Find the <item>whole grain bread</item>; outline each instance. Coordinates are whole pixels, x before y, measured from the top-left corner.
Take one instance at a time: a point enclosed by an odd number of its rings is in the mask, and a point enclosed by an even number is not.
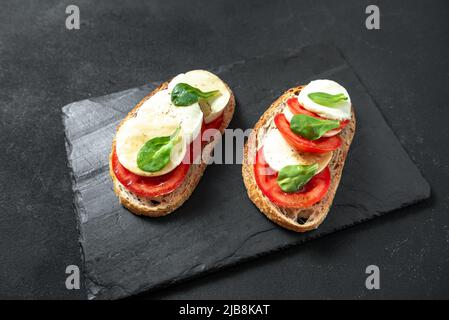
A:
[[[244,157],[242,167],[242,176],[250,199],[267,217],[275,223],[283,227],[296,232],[305,232],[315,229],[324,221],[330,208],[340,181],[346,157],[355,132],[356,123],[353,107],[352,112],[351,122],[344,128],[340,134],[343,141],[342,146],[333,152],[332,158],[329,164],[329,168],[331,173],[331,183],[328,191],[323,199],[311,207],[300,209],[290,209],[278,207],[269,200],[262,192],[256,184],[253,167],[257,150],[263,141],[264,137],[268,130],[274,126],[273,122],[274,116],[281,112],[286,105],[286,101],[290,98],[298,94],[304,86],[300,86],[290,89],[282,95],[269,107],[256,124],[245,145],[244,150]]]
[[[195,164],[191,164],[188,172],[182,184],[174,191],[166,195],[158,197],[140,197],[127,190],[118,180],[115,175],[112,168],[112,152],[115,148],[115,137],[112,143],[112,150],[109,159],[109,170],[114,186],[114,191],[118,197],[121,204],[136,215],[142,215],[152,217],[158,217],[166,215],[172,212],[182,205],[190,196],[199,182],[210,158],[214,147],[218,140],[213,139],[203,147],[202,154],[202,159],[201,163]],[[226,85],[231,95],[228,103],[223,112],[223,121],[219,129],[222,135],[229,124],[233,116],[235,105],[235,98],[230,88]],[[117,131],[123,123],[129,119],[135,116],[138,110],[143,104],[147,100],[156,93],[167,88],[169,82],[165,82],[152,92],[142,99],[129,113],[122,121],[117,128]]]

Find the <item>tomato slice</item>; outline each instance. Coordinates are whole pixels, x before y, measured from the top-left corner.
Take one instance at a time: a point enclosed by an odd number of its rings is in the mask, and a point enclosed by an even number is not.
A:
[[[293,114],[303,114],[317,118],[321,119],[325,119],[317,114],[309,111],[304,108],[298,101],[297,98],[291,98],[287,100],[287,104],[290,110]],[[340,127],[339,127],[333,130],[340,130],[344,128],[350,121],[351,120],[342,120],[344,121],[340,121]]]
[[[287,100],[287,104],[290,110],[293,114],[303,114],[311,116],[322,119],[323,118],[314,113],[307,110],[301,105],[297,99],[298,98],[291,98]]]
[[[254,167],[255,179],[258,186],[265,196],[269,198],[271,202],[281,207],[290,208],[306,208],[310,207],[321,200],[326,194],[329,188],[331,179],[330,171],[328,167],[313,177],[300,191],[292,193],[287,193],[282,190],[277,183],[278,172],[273,171],[265,161],[262,146],[257,153]]]
[[[112,168],[115,175],[122,185],[124,185],[126,189],[139,196],[146,197],[158,197],[172,192],[181,185],[189,170],[190,164],[183,162],[172,171],[164,175],[153,177],[145,177],[137,175],[133,173],[120,164],[115,150],[114,148],[112,156]],[[190,149],[186,154],[186,155],[190,153]]]
[[[209,123],[204,125],[204,130],[211,129],[220,129],[220,127],[223,121],[223,114],[216,119]]]
[[[319,153],[326,153],[335,150],[341,146],[342,142],[341,138],[337,136],[327,137],[322,137],[316,140],[309,140],[298,135],[293,132],[290,128],[290,124],[283,113],[281,113],[275,116],[274,121],[277,127],[282,135],[286,140],[289,144],[297,150],[302,152]]]

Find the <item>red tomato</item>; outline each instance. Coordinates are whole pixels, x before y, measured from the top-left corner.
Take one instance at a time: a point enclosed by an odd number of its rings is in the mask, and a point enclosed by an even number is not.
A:
[[[318,115],[305,109],[298,101],[297,98],[289,98],[291,99],[287,100],[287,104],[290,110],[293,114],[303,114],[323,119]]]
[[[317,114],[309,111],[304,108],[298,101],[297,98],[289,98],[291,99],[287,100],[287,104],[290,110],[293,114],[303,114],[317,118],[322,119],[326,119],[322,117],[321,117]],[[342,120],[344,121],[340,121],[340,127],[333,130],[340,130],[344,128],[350,121],[351,120]]]
[[[340,121],[340,127],[336,129],[342,130],[340,129],[343,129],[348,123],[349,125],[350,120],[349,119],[347,120]]]
[[[268,197],[270,201],[279,206],[287,208],[306,208],[310,207],[321,200],[325,195],[329,188],[331,179],[329,167],[327,167],[322,171],[316,175],[299,191],[292,193],[287,193],[282,190],[277,183],[278,172],[274,172],[265,161],[263,153],[263,148],[260,148],[256,156],[256,161],[254,165],[255,179],[258,186],[260,188],[264,195]]]
[[[220,127],[223,121],[223,115],[222,115],[218,117],[218,118],[207,124],[203,121],[202,126],[200,133],[191,144],[190,150],[191,154],[190,159],[196,159],[198,158],[196,157],[201,155],[202,148],[210,141],[205,141],[202,139],[207,139],[211,137],[207,136],[207,138],[204,134],[206,130],[212,129],[219,130]],[[195,161],[196,164],[196,160],[191,160]]]
[[[145,177],[134,174],[121,165],[118,159],[115,148],[112,155],[112,166],[114,174],[120,182],[126,189],[139,196],[146,197],[157,197],[170,193],[180,186],[189,171],[190,166],[191,165],[183,162],[172,171],[161,176],[153,177]],[[186,153],[186,154],[190,154],[190,150]]]
[[[211,129],[220,129],[220,127],[223,121],[223,114],[218,117],[218,118],[207,124],[205,124],[204,129],[204,130]]]
[[[277,127],[282,135],[290,145],[299,151],[305,152],[316,153],[324,153],[335,150],[341,146],[342,142],[340,137],[336,136],[325,138],[327,137],[322,137],[316,140],[309,140],[298,135],[293,132],[290,128],[290,124],[283,113],[281,113],[275,116],[274,121]]]

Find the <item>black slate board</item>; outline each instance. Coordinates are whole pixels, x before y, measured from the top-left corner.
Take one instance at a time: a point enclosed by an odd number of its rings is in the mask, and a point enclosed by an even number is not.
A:
[[[137,102],[155,87],[156,83],[98,98],[85,100],[67,105],[63,109],[69,163],[72,171],[76,211],[79,220],[80,242],[85,263],[84,270],[89,299],[111,299],[124,297],[167,285],[321,236],[361,222],[429,197],[430,187],[408,156],[378,110],[363,86],[335,47],[319,45],[273,55],[261,56],[214,69],[233,88],[238,104],[230,128],[251,128],[271,102],[286,89],[319,78],[331,78],[343,84],[348,90],[356,109],[357,119],[357,132],[347,160],[342,180],[329,216],[318,230],[304,234],[298,234],[279,228],[264,217],[248,199],[242,182],[240,165],[211,165],[190,199],[174,213],[164,218],[152,219],[134,216],[118,204],[108,173],[107,159],[116,125]]]

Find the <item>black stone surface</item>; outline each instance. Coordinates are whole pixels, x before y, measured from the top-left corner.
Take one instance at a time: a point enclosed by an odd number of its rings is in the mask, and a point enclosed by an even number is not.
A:
[[[314,43],[333,42],[341,48],[349,64],[354,68],[407,152],[431,185],[432,195],[429,200],[338,233],[179,285],[144,297],[151,298],[223,299],[252,298],[296,299],[313,298],[449,298],[449,292],[449,148],[449,133],[446,125],[449,114],[446,97],[449,63],[449,3],[445,0],[400,0],[376,1],[381,10],[381,30],[370,31],[365,28],[365,8],[374,1],[289,0],[269,1],[247,0],[188,1],[162,0],[145,1],[77,0],[5,0],[0,11],[0,185],[0,298],[86,298],[85,290],[67,290],[64,286],[66,265],[81,265],[71,184],[64,143],[61,107],[71,102],[141,86],[153,79],[164,79],[165,74],[174,74],[184,67],[189,69],[211,65],[221,65],[253,56]],[[81,12],[81,30],[70,31],[65,28],[65,7],[75,2]],[[381,290],[365,290],[365,267],[370,264],[379,265],[381,272]],[[189,8],[201,7],[201,17]]]
[[[299,235],[282,229],[268,221],[248,199],[242,181],[240,164],[212,165],[189,200],[173,214],[159,219],[136,217],[120,206],[113,192],[108,170],[108,155],[117,124],[155,85],[73,103],[63,108],[67,140],[69,163],[73,170],[77,212],[80,223],[80,239],[85,265],[85,275],[89,299],[109,299],[120,298],[157,288],[265,254],[333,232],[429,197],[430,188],[401,146],[367,93],[335,47],[323,45],[317,45],[286,53],[263,56],[216,68],[221,77],[232,86],[238,102],[236,112],[230,128],[248,129],[254,126],[260,116],[277,96],[290,87],[306,83],[313,79],[330,78],[342,83],[348,89],[356,109],[358,127],[340,187],[328,218],[317,231]]]

